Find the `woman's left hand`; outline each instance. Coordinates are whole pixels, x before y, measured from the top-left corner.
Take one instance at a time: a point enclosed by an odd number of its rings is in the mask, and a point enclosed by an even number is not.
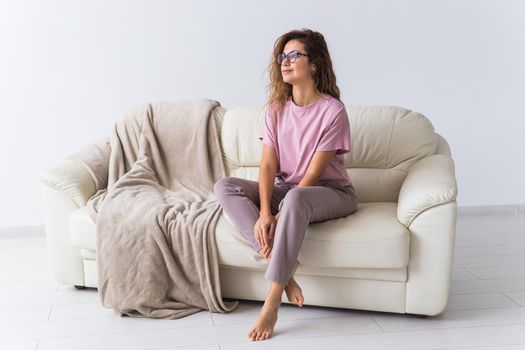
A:
[[[275,225],[272,226],[274,227],[270,230],[269,237],[270,240],[273,240],[276,226],[277,226],[277,222],[279,218],[280,214],[280,212],[279,212],[274,216],[275,220]]]
[[[270,243],[265,255],[268,259],[271,258],[271,250],[273,249],[274,237],[275,229],[277,225],[277,222],[279,218],[280,214],[280,212],[279,212],[274,216],[275,220],[275,223],[272,227],[269,234],[269,239]]]

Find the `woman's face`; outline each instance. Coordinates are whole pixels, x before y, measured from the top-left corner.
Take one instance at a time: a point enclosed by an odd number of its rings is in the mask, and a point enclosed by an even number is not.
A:
[[[312,73],[315,65],[308,63],[308,57],[306,56],[298,55],[296,59],[293,63],[289,62],[288,58],[281,62],[281,72],[284,82],[295,85],[313,84]],[[293,39],[286,43],[283,52],[287,54],[294,50],[306,54],[304,50],[304,44],[297,40]]]

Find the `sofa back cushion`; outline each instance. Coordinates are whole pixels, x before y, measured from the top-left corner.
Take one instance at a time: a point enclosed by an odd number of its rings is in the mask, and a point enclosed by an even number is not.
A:
[[[361,106],[347,105],[351,134],[352,150],[345,155],[345,166],[356,191],[359,202],[397,202],[400,188],[409,168],[420,159],[436,153],[438,137],[431,122],[421,113],[397,106]],[[228,175],[258,181],[260,160],[262,155],[262,141],[257,138],[263,124],[266,108],[239,107],[226,109],[221,106],[215,109],[214,113],[220,125],[220,136],[222,151]]]

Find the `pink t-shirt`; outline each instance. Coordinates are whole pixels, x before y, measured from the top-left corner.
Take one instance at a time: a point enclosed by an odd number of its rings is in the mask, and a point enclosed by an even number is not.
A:
[[[351,151],[351,137],[349,120],[344,104],[329,94],[323,94],[322,98],[307,106],[303,107],[297,106],[290,97],[282,109],[271,118],[268,107],[265,116],[264,121],[258,137],[263,143],[275,149],[278,160],[278,169],[277,176],[281,176],[284,181],[295,188],[305,175],[311,159],[316,151],[337,150],[336,155],[332,158],[325,171],[319,179],[317,186],[326,183],[335,183],[345,186],[352,185],[344,166],[344,154]],[[276,124],[276,131],[271,127]]]

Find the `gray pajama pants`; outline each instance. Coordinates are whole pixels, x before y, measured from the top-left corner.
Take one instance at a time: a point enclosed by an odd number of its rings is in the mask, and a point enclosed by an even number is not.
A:
[[[272,281],[287,284],[295,264],[309,223],[319,222],[342,217],[352,214],[357,210],[357,201],[354,187],[328,183],[316,186],[309,186],[292,188],[277,175],[274,185],[270,206],[272,215],[280,214],[275,230],[273,247],[271,253],[271,258],[264,277]],[[220,202],[223,209],[241,234],[249,241],[257,252],[262,248],[256,240],[254,234],[254,227],[260,215],[259,182],[241,178],[228,176],[220,179],[214,185],[214,193]]]

